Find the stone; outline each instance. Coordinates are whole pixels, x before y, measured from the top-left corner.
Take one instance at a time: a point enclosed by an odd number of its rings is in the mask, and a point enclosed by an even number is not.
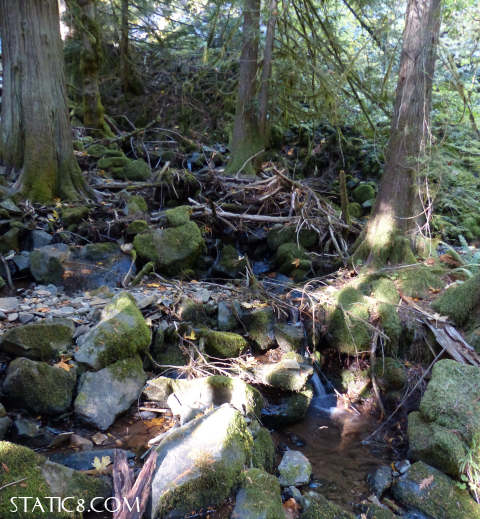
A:
[[[389,357],[384,357],[376,359],[375,368],[375,375],[378,383],[383,392],[402,389],[407,382],[407,376],[405,367],[399,360]]]
[[[3,404],[0,401],[0,418],[5,417],[7,415],[6,410]]]
[[[108,456],[113,464],[115,452],[123,449],[93,449],[91,450],[85,450],[77,452],[60,452],[49,455],[49,459],[54,462],[68,467],[75,470],[79,470],[84,471],[94,469],[94,461],[96,457],[101,459]],[[124,450],[128,461],[136,457],[133,452]]]
[[[218,262],[214,266],[214,273],[219,276],[225,276],[229,278],[237,278],[241,273],[245,271],[246,263],[245,257],[240,254],[234,246],[228,244],[223,246]]]
[[[96,370],[100,369],[121,359],[128,358],[145,351],[151,343],[151,330],[147,325],[140,310],[136,307],[134,298],[126,292],[122,292],[113,298],[111,302],[103,308],[100,322],[84,335],[78,339],[78,348],[74,355],[75,360]]]
[[[355,519],[355,516],[351,513],[343,509],[338,505],[330,501],[323,496],[315,492],[309,492],[304,494],[305,508],[306,508],[300,516],[300,519]]]
[[[165,213],[166,218],[169,226],[172,227],[177,227],[185,224],[190,221],[190,216],[192,211],[192,207],[183,205],[170,209],[168,209]]]
[[[19,302],[18,298],[14,297],[3,297],[1,298],[0,299],[0,311],[1,311],[7,314],[11,312],[16,312],[19,308]]]
[[[49,360],[58,358],[60,354],[66,352],[71,348],[75,326],[72,321],[65,319],[46,319],[33,323],[18,326],[7,331],[0,339],[0,350],[14,356],[21,356],[35,360]]]
[[[304,388],[309,378],[313,373],[313,366],[305,361],[307,360],[295,353],[291,352],[283,355],[280,361],[272,363],[259,363],[253,367],[251,371],[254,378],[255,382],[275,387],[287,391],[299,392]]]
[[[249,336],[255,343],[257,347],[260,351],[265,351],[275,346],[274,321],[274,316],[272,308],[269,307],[265,308],[261,308],[244,315],[243,320],[247,329]]]
[[[308,388],[298,393],[293,392],[281,394],[277,398],[275,402],[269,402],[262,410],[261,418],[263,423],[269,427],[275,428],[301,421],[306,415],[313,397],[313,393],[312,389]]]
[[[165,517],[170,513],[172,517],[183,517],[187,512],[211,505],[215,506],[223,502],[240,482],[242,472],[250,463],[253,440],[245,420],[240,413],[228,403],[206,415],[195,419],[182,427],[169,431],[157,447],[158,459],[152,482],[151,503],[151,519]]]
[[[64,277],[65,264],[68,260],[70,255],[70,250],[68,246],[64,244],[55,244],[41,247],[33,251],[30,256],[30,267],[31,273],[35,280],[40,283],[51,283],[55,285],[62,285],[64,281]]]
[[[48,500],[48,496],[54,496],[60,498],[70,498],[66,504],[78,503],[78,499],[83,499],[84,503],[88,503],[96,497],[100,499],[95,503],[101,508],[102,499],[110,496],[112,491],[111,484],[103,478],[87,475],[55,463],[26,447],[4,441],[0,443],[0,460],[10,469],[2,474],[2,485],[7,485],[20,480],[24,483],[4,487],[0,495],[0,517],[4,519],[49,517],[47,519],[64,519],[68,515],[64,512],[58,513],[55,506],[51,507],[52,501]],[[22,514],[23,504],[22,497],[29,498],[29,505],[39,503],[34,513]],[[11,498],[18,498],[14,501],[17,507],[17,512],[12,504]],[[42,508],[45,513],[41,512]]]
[[[27,272],[30,268],[30,253],[27,251],[21,251],[20,253],[15,255],[12,261],[15,265],[16,269],[16,274],[22,274]]]
[[[253,467],[260,468],[270,473],[274,473],[275,459],[275,447],[270,432],[266,428],[261,426],[257,419],[251,421],[249,428],[254,440],[252,455],[252,463]]]
[[[368,183],[360,183],[353,191],[352,195],[355,202],[362,204],[367,201],[375,198],[375,190],[373,186]]]
[[[134,236],[148,230],[149,226],[147,222],[144,220],[139,219],[141,220],[135,220],[130,223],[129,224],[126,229],[126,232],[127,236]]]
[[[462,364],[450,359],[439,360],[434,366],[431,379],[420,403],[419,411],[410,413],[408,419],[408,433],[410,450],[409,457],[418,460],[422,460],[450,475],[457,477],[462,473],[461,465],[467,451],[473,447],[476,431],[480,430],[480,368]]]
[[[385,465],[379,467],[374,473],[367,476],[367,481],[372,492],[379,498],[381,498],[384,492],[391,487],[393,480],[392,471],[391,467]]]
[[[466,490],[461,490],[453,479],[432,467],[420,461],[413,464],[408,472],[396,480],[392,488],[395,499],[408,509],[420,511],[429,517],[440,519],[480,519],[480,507],[469,494]]]
[[[205,349],[208,354],[216,357],[227,358],[237,357],[239,355],[244,351],[247,346],[247,342],[241,335],[230,332],[225,332],[205,329],[201,329],[198,333],[200,337],[204,338],[205,342]]]
[[[136,160],[131,160],[124,166],[123,171],[123,175],[120,176],[117,174],[116,178],[123,178],[128,180],[139,181],[143,181],[149,179],[151,175],[151,171],[149,165],[142,159],[138,159]]]
[[[52,235],[42,230],[32,230],[27,237],[27,249],[32,250],[48,245],[50,245],[53,240]]]
[[[79,206],[75,207],[64,207],[61,212],[61,217],[64,224],[67,227],[80,224],[83,220],[87,218],[90,212],[89,208],[85,206]]]
[[[279,477],[279,482],[282,487],[304,485],[308,483],[311,477],[312,469],[310,462],[300,451],[291,450],[287,450],[284,455],[278,467]]]
[[[242,474],[242,483],[236,495],[235,505],[231,517],[233,519],[280,519],[285,515],[283,510],[279,484],[276,478],[272,475],[257,468],[253,468],[246,471]]]
[[[82,420],[104,431],[110,427],[118,416],[128,410],[141,393],[146,377],[140,357],[121,360],[96,372],[85,372],[80,379],[78,394],[74,402],[75,414]]]
[[[67,371],[63,369],[51,366],[43,362],[39,362],[20,357],[11,362],[8,368],[6,377],[3,384],[3,390],[8,399],[14,401],[16,405],[29,410],[34,414],[41,414],[54,415],[63,413],[71,406],[76,379],[75,370]]]
[[[145,200],[142,196],[138,195],[133,195],[128,197],[125,209],[125,214],[132,218],[139,218],[143,217],[148,210],[147,204]]]
[[[237,326],[237,318],[235,317],[235,313],[232,309],[233,303],[227,303],[223,301],[218,302],[217,319],[217,326],[220,331],[230,331],[234,330]],[[238,312],[237,315],[241,315]]]
[[[139,234],[135,238],[133,243],[138,255],[142,260],[154,262],[159,272],[169,275],[175,275],[193,267],[200,254],[205,247],[205,243],[202,237],[201,232],[197,224],[193,222],[188,222],[186,224],[171,228],[163,229],[156,229]]]
[[[12,424],[12,420],[7,416],[4,416],[0,417],[0,440],[3,440],[6,436]]]
[[[302,326],[301,327],[284,323],[275,323],[274,330],[275,338],[279,347],[285,351],[293,351],[297,352],[301,349],[305,339],[305,334]]]
[[[20,312],[19,315],[19,320],[21,324],[27,324],[34,320],[34,315],[28,312]]]
[[[280,273],[292,277],[295,282],[302,281],[311,269],[312,265],[311,261],[306,254],[304,249],[295,242],[288,242],[281,245],[277,250],[275,256],[275,263]]]

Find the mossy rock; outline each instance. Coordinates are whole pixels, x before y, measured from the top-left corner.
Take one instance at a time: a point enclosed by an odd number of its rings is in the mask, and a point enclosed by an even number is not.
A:
[[[19,243],[20,233],[20,229],[16,228],[12,228],[0,236],[0,253],[5,254],[12,250],[17,251],[20,249]]]
[[[422,462],[417,462],[412,465],[407,474],[399,478],[392,488],[395,499],[409,509],[417,510],[429,517],[441,519],[480,519],[480,507],[474,500],[467,491],[460,489],[456,482],[438,470]]]
[[[177,344],[166,344],[162,349],[158,351],[152,352],[152,356],[157,363],[162,366],[184,366],[188,364],[188,357],[182,352]],[[169,370],[171,368],[164,368]]]
[[[7,371],[7,375],[3,384],[3,390],[7,397],[18,405],[27,409],[36,414],[56,415],[64,412],[71,406],[76,380],[76,370],[67,371],[60,368],[50,366],[44,362],[39,362],[20,357],[11,362]]]
[[[369,303],[366,297],[358,290],[352,287],[346,287],[338,292],[336,296],[337,303],[331,315],[328,328],[332,344],[339,352],[354,355],[369,348],[370,342],[370,329],[367,324],[369,319]]]
[[[352,202],[348,204],[348,211],[349,215],[353,218],[361,218],[363,214],[363,210],[361,205],[357,202]]]
[[[111,256],[111,255],[120,253],[120,249],[117,243],[109,242],[101,242],[99,243],[92,243],[85,245],[82,249],[81,255],[86,259],[94,261],[100,261],[105,260]]]
[[[432,303],[432,308],[437,312],[452,319],[457,326],[461,326],[466,323],[472,312],[476,308],[480,301],[480,273],[462,283],[458,283],[450,287]]]
[[[271,251],[275,251],[283,244],[288,242],[298,244],[305,249],[312,249],[318,244],[318,239],[316,233],[303,229],[298,232],[294,226],[283,226],[279,227],[275,227],[268,232],[267,237],[267,245]]]
[[[207,306],[203,303],[198,303],[191,299],[186,296],[180,303],[177,309],[177,313],[181,320],[187,322],[194,324],[205,326],[209,325],[214,323],[214,319],[208,315],[207,310]]]
[[[407,376],[405,367],[399,360],[389,357],[380,357],[376,359],[374,372],[379,385],[384,392],[387,392],[391,390],[399,390],[403,388],[407,382]]]
[[[151,230],[137,235],[134,240],[134,246],[139,257],[145,261],[152,261],[160,272],[169,275],[175,275],[180,273],[185,270],[193,267],[200,254],[205,249],[205,243],[202,237],[199,227],[193,221],[175,228]]]
[[[281,519],[285,514],[282,505],[280,486],[276,477],[264,471],[257,468],[252,468],[242,473],[240,488],[237,493],[235,506],[231,516],[237,519]]]
[[[77,225],[87,218],[90,212],[89,208],[85,206],[80,206],[76,207],[66,207],[62,209],[61,214],[61,218],[63,222],[66,227],[70,227],[72,225]]]
[[[122,178],[133,181],[144,181],[150,178],[151,174],[151,170],[148,164],[142,159],[135,160],[129,160],[127,164],[124,166]]]
[[[409,297],[420,298],[425,298],[429,296],[433,290],[438,290],[444,287],[445,284],[441,277],[443,270],[435,266],[419,265],[414,267],[401,270],[398,275],[398,279],[401,291],[405,295]]]
[[[143,232],[147,231],[149,227],[148,223],[144,220],[134,220],[127,226],[126,231],[127,236],[134,236]]]
[[[218,263],[214,266],[215,273],[229,277],[234,278],[238,277],[239,274],[245,270],[246,262],[245,258],[240,255],[235,247],[227,244],[223,246]]]
[[[205,349],[208,354],[216,357],[227,358],[237,357],[244,351],[247,346],[247,342],[241,335],[234,333],[204,329],[199,332],[199,336],[205,339]]]
[[[142,196],[138,195],[133,195],[128,197],[126,204],[125,213],[130,217],[142,216],[148,211],[148,207],[146,201]]]
[[[299,422],[305,418],[313,396],[313,391],[308,385],[306,389],[300,392],[284,393],[273,403],[268,403],[262,410],[262,421],[266,426],[275,428]]]
[[[320,494],[313,492],[310,492],[304,495],[304,497],[309,505],[300,516],[300,519],[355,519],[355,516],[349,512],[344,510],[338,505],[330,501]]]
[[[275,447],[270,432],[264,427],[259,426],[254,430],[250,426],[254,440],[252,455],[252,465],[257,468],[263,469],[270,473],[274,473],[275,453]]]
[[[385,353],[389,355],[396,355],[398,351],[399,340],[402,332],[402,325],[397,306],[401,297],[393,281],[387,278],[381,278],[373,282],[371,297],[376,300],[376,311],[380,317],[380,323],[383,330],[389,339],[384,348]]]
[[[86,365],[93,369],[98,370],[121,359],[132,357],[145,351],[151,343],[151,332],[144,319],[142,314],[135,304],[135,299],[129,294],[124,292],[119,294],[104,308],[100,322],[77,341],[79,346],[74,356],[77,361]]]
[[[113,168],[122,168],[129,163],[129,159],[125,156],[119,155],[121,156],[113,156],[101,158],[97,163],[97,168],[105,170]]]
[[[168,194],[171,199],[182,202],[187,202],[189,197],[193,197],[199,190],[201,186],[200,182],[196,178],[189,170],[176,170],[169,168],[160,175],[158,180],[164,192]]]
[[[354,201],[361,205],[366,202],[375,198],[375,190],[373,186],[368,183],[361,183],[353,190],[352,195]]]
[[[311,262],[306,255],[303,247],[299,247],[296,243],[288,242],[279,246],[275,255],[275,262],[280,273],[290,276],[292,276],[295,281],[300,281],[305,278],[312,265]]]
[[[190,206],[183,205],[170,209],[168,209],[165,213],[169,227],[177,227],[186,224],[190,221],[190,217],[192,210]]]
[[[257,309],[243,316],[243,321],[248,332],[249,338],[254,341],[257,349],[261,351],[265,351],[274,347],[276,343],[275,340],[274,325],[275,323],[273,309],[269,307]]]
[[[0,518],[5,519],[60,519],[73,517],[71,513],[56,511],[55,500],[52,511],[51,507],[52,501],[48,500],[47,496],[54,496],[60,498],[70,498],[70,504],[82,499],[88,504],[94,498],[109,497],[111,493],[111,485],[102,478],[87,475],[51,461],[30,449],[10,442],[0,441],[0,458],[4,466],[8,467],[8,471],[2,471],[2,486],[19,481],[23,483],[4,487],[0,493]],[[29,511],[24,511],[23,502],[18,498],[29,498]],[[40,505],[33,510],[33,504],[37,503],[37,498]],[[16,512],[13,502],[18,506]],[[100,500],[96,501],[100,506]],[[76,514],[76,518],[82,516]],[[14,498],[18,499],[12,502]]]
[[[92,144],[86,148],[88,155],[90,156],[98,159],[106,155],[109,151],[113,151],[114,150],[109,150],[107,147],[100,144]],[[118,153],[121,154],[120,150],[118,150]]]

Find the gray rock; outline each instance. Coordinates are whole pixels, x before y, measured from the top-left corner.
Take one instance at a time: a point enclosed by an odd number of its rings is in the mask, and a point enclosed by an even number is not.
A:
[[[231,516],[232,519],[279,519],[285,516],[282,505],[280,490],[280,486],[277,479],[272,475],[265,472],[259,469],[253,468],[248,470],[243,474],[241,486],[236,495],[235,506]]]
[[[51,366],[43,362],[38,362],[25,358],[18,358],[10,363],[3,385],[4,394],[17,405],[27,409],[36,414],[43,414],[52,415],[59,414],[67,410],[71,403],[76,380],[76,370],[67,371],[63,369]]]
[[[296,326],[284,323],[277,323],[274,328],[275,338],[279,347],[286,351],[293,351],[298,352],[301,348],[305,338],[303,327]]]
[[[281,462],[278,467],[280,485],[284,487],[293,485],[294,486],[307,484],[311,478],[312,468],[310,462],[300,451],[291,450],[287,450],[284,455]]]
[[[18,273],[23,273],[29,270],[30,266],[30,253],[26,251],[22,251],[18,254],[14,256],[13,260],[12,260],[16,267]]]
[[[55,285],[62,285],[64,281],[65,262],[69,260],[70,250],[68,246],[64,244],[55,244],[41,247],[33,251],[30,256],[30,268],[32,275],[38,283],[51,283]]]
[[[12,421],[8,416],[2,416],[4,417],[0,417],[0,440],[2,440],[6,437],[7,433],[10,428]]]
[[[300,519],[355,519],[355,516],[351,513],[343,509],[338,505],[328,500],[324,496],[312,491],[303,494],[305,504],[303,513],[301,514]]]
[[[47,319],[37,322],[16,327],[9,330],[0,338],[0,350],[15,356],[21,356],[36,360],[48,360],[57,358],[61,352],[68,350],[72,345],[73,335],[75,326],[72,321],[65,319]]]
[[[214,506],[223,502],[240,481],[242,471],[249,462],[251,452],[252,438],[242,414],[227,404],[206,415],[191,421],[187,425],[173,430],[165,436],[156,449],[158,453],[157,466],[153,477],[151,498],[152,508],[150,519],[165,517],[170,513],[172,517],[183,517],[188,511],[210,505]]]
[[[298,393],[287,392],[278,397],[274,403],[270,402],[263,408],[261,417],[262,421],[266,426],[275,428],[301,421],[305,417],[313,397],[313,390],[307,386],[308,388]]]
[[[112,463],[113,463],[116,450],[122,450],[120,449],[96,449],[92,450],[87,450],[76,452],[63,452],[55,453],[49,456],[49,459],[54,462],[71,468],[77,470],[90,470],[94,468],[94,460],[97,456],[100,460],[104,457],[109,457]],[[132,451],[124,451],[128,460],[132,459],[136,456]]]
[[[415,462],[406,474],[397,479],[392,488],[394,498],[408,509],[419,511],[429,517],[440,519],[480,519],[480,507],[474,500],[467,491],[459,489],[455,481],[435,468],[429,466],[422,462]]]
[[[21,324],[27,324],[34,320],[34,315],[28,312],[20,312],[19,315],[19,320]]]
[[[74,403],[75,414],[84,421],[102,430],[108,429],[119,415],[128,410],[134,401],[136,401],[142,390],[146,379],[141,360],[138,356],[134,358],[121,360],[97,372],[88,372],[83,374],[80,380],[78,394]]]
[[[234,311],[232,311],[232,303],[226,303],[222,301],[218,304],[217,322],[219,330],[224,331],[231,331],[235,329],[237,325],[237,320]]]
[[[246,326],[249,336],[255,343],[257,347],[260,351],[265,351],[272,348],[276,345],[274,329],[274,316],[272,308],[261,308],[244,315],[243,320]]]
[[[389,466],[385,465],[378,468],[374,473],[367,476],[367,481],[372,491],[376,496],[380,498],[387,489],[391,487],[393,480],[392,474],[392,470]]]
[[[0,311],[4,312],[5,313],[16,312],[19,308],[19,302],[18,298],[14,297],[2,297],[4,298],[0,298]]]
[[[32,419],[21,416],[18,416],[14,421],[14,428],[16,436],[23,441],[27,440],[31,440],[35,439],[39,437],[43,434],[41,423],[37,420]]]
[[[28,239],[27,237],[28,249],[32,250],[43,247],[43,246],[50,245],[53,239],[51,235],[44,231],[40,230],[34,230],[29,233]]]
[[[141,313],[136,306],[133,297],[125,291],[115,297],[102,311],[100,322],[88,332],[78,339],[78,348],[74,355],[75,360],[93,369],[98,370],[118,360],[131,357],[147,349],[151,341],[151,332]]]
[[[18,320],[19,314],[15,312],[13,313],[9,313],[7,316],[8,323],[9,322],[16,322],[14,321]]]

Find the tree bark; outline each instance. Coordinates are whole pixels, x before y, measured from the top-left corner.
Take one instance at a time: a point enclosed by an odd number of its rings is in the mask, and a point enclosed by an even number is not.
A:
[[[20,175],[15,187],[29,200],[47,203],[55,197],[66,199],[76,199],[86,194],[86,187],[80,170],[73,153],[72,134],[68,115],[63,64],[63,51],[59,28],[58,0],[18,0],[14,2],[7,0],[0,0],[0,32],[2,43],[4,75],[3,84],[2,116],[0,126],[0,161],[10,170],[19,171]]]
[[[129,0],[121,0],[120,42],[120,70],[121,86],[123,94],[128,94],[130,93],[138,95],[142,94],[144,90],[142,85],[131,65],[129,38]]]
[[[364,261],[375,266],[381,266],[387,263],[396,264],[415,261],[412,250],[419,225],[423,220],[421,205],[421,190],[417,184],[418,174],[424,164],[430,136],[430,117],[433,79],[435,67],[436,51],[440,28],[441,0],[409,0],[408,2],[394,112],[391,127],[390,141],[387,148],[384,171],[373,212],[364,234],[364,238],[355,250],[353,257],[354,263]]]
[[[255,156],[263,149],[264,145],[260,135],[258,124],[258,114],[255,106],[256,94],[256,81],[259,38],[260,0],[244,0],[243,15],[243,42],[240,60],[239,79],[235,118],[230,147],[231,151],[231,157],[226,169],[226,175],[234,175],[240,173],[247,176],[255,176],[255,169],[253,163]]]

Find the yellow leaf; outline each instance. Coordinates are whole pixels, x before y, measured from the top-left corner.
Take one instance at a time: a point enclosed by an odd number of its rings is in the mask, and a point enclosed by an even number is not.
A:
[[[93,462],[92,464],[95,469],[100,473],[105,473],[108,466],[112,463],[111,460],[110,456],[103,456],[100,460],[99,457],[95,457]]]
[[[189,335],[184,335],[184,338],[188,340],[192,340],[193,341],[197,339],[197,337],[194,330],[192,330]]]
[[[300,260],[301,259],[297,258],[293,260],[292,262],[293,266],[294,264],[296,268],[298,268],[300,264]]]
[[[68,364],[63,360],[61,360],[57,363],[53,365],[56,367],[62,369],[68,372],[72,369],[73,366]]]

